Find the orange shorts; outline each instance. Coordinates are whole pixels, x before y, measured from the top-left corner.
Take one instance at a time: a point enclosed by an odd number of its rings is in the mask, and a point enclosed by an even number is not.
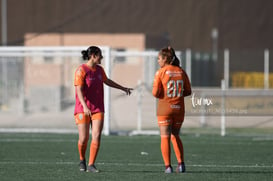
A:
[[[98,112],[100,113],[95,113],[91,115],[91,117],[87,115],[86,115],[83,113],[79,113],[75,115],[74,114],[76,124],[90,124],[91,122],[91,120],[104,120],[104,113],[102,112]]]
[[[179,128],[182,126],[184,119],[185,118],[180,115],[174,115],[172,116],[157,116],[158,121],[158,125],[161,126],[167,126],[172,125],[172,127]]]

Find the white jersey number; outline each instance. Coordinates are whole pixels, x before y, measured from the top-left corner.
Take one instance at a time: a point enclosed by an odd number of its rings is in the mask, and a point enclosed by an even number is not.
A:
[[[167,96],[170,97],[182,97],[183,95],[183,80],[169,80],[167,84]]]

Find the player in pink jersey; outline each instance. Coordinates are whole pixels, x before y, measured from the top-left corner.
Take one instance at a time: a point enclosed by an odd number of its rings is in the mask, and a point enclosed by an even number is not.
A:
[[[130,95],[133,89],[124,87],[115,82],[108,78],[105,73],[103,68],[99,65],[103,57],[100,48],[94,46],[90,46],[87,50],[83,50],[81,53],[84,60],[88,61],[84,64],[80,65],[77,69],[75,73],[74,85],[76,90],[76,98],[74,114],[76,123],[78,127],[79,137],[78,143],[78,147],[80,158],[80,171],[94,172],[98,172],[94,164],[96,159],[97,154],[100,146],[100,142],[104,119],[104,100],[103,83],[111,87],[119,89],[123,91],[128,95]],[[92,130],[92,140],[90,146],[90,150],[89,163],[86,167],[86,163],[85,154],[89,138],[89,129],[90,125]]]

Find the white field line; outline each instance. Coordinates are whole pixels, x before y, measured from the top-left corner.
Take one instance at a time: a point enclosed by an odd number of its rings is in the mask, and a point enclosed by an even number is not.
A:
[[[70,143],[74,143],[78,141],[77,138],[73,139],[69,139],[51,138],[47,138],[49,139],[43,138],[0,138],[0,143],[39,143],[43,142],[54,143],[62,143],[66,142]],[[231,145],[229,144],[236,145],[252,145],[256,144],[263,145],[268,145],[268,142],[273,140],[263,139],[259,139],[261,140],[254,140],[251,142],[239,142],[235,143],[225,142],[217,142],[218,145]],[[204,144],[211,144],[211,141],[200,141],[196,140],[198,141],[187,141],[190,142],[192,144],[199,144],[197,145]],[[103,140],[103,142],[112,142],[110,143],[118,142],[119,144],[120,141]],[[153,143],[156,141],[154,140],[145,140],[145,143]],[[121,143],[127,144],[127,143],[129,144],[133,142],[131,141],[122,141],[123,142]],[[267,142],[265,142],[266,140]]]
[[[55,138],[57,139],[51,138],[47,139],[41,138],[0,138],[0,143],[46,143],[44,142],[51,143],[63,143],[65,142],[74,144],[78,142],[78,140],[77,138],[73,139],[63,139]],[[104,140],[101,142],[112,143],[121,143],[121,141],[116,141]],[[127,144],[129,144],[133,142],[134,141],[122,141],[122,143]],[[152,140],[148,140],[144,142],[147,143],[154,143],[154,141]],[[89,143],[90,145],[90,140]]]
[[[40,143],[41,142],[54,142],[58,143],[67,142],[77,142],[77,140],[69,139],[71,140],[67,139],[55,139],[49,138],[51,139],[47,139],[41,138],[43,139],[35,138],[26,138],[28,139],[20,138],[0,138],[0,142],[16,142],[18,143],[23,142],[21,143],[25,142],[29,142],[31,143],[36,142]]]
[[[47,133],[66,134],[78,134],[78,130],[76,129],[55,128],[0,128],[0,133]],[[273,139],[273,135],[264,134],[258,135],[260,134],[254,134],[248,133],[247,135],[245,134],[231,134],[234,135],[236,137],[243,137],[247,138],[252,137],[252,140],[255,141],[272,141]],[[158,133],[155,131],[151,131],[150,134],[146,134],[149,135],[158,135],[154,133]],[[134,135],[130,133],[128,136],[134,136]],[[196,137],[203,137],[201,136],[197,134]],[[146,135],[144,134],[138,134],[141,135]],[[149,133],[148,131],[147,133]]]
[[[12,165],[16,164],[31,165],[76,165],[79,163],[77,162],[54,162],[36,161],[21,161],[17,162],[11,161],[0,161],[0,165]],[[273,165],[257,165],[259,164],[251,165],[222,165],[210,164],[212,165],[204,164],[206,165],[198,164],[193,164],[191,165],[187,165],[187,167],[203,167],[208,168],[206,167],[213,168],[220,168],[218,167],[225,168],[273,168]],[[162,164],[150,163],[144,164],[146,163],[111,163],[99,162],[96,164],[100,165],[113,166],[130,166],[149,167],[162,167]]]
[[[61,129],[47,128],[41,129],[43,128],[0,128],[0,133],[56,133],[63,134],[74,133],[78,133],[78,130],[76,129]]]
[[[66,142],[73,143],[77,142],[77,138],[73,139],[68,139],[54,138],[50,137],[52,138],[0,138],[0,143],[38,143],[42,142],[55,143],[62,143]],[[251,145],[255,144],[264,145],[268,145],[268,141],[272,142],[271,141],[273,140],[266,138],[260,138],[258,139],[252,139],[252,141],[244,142],[227,142],[217,142],[218,145],[230,145],[228,144],[237,145]],[[210,144],[211,142],[210,140],[206,141],[201,141],[198,140],[194,141],[187,141],[193,144]],[[117,142],[121,142],[119,141],[103,140],[103,142],[112,142],[110,143]],[[153,143],[156,141],[154,140],[145,140],[146,143],[150,143],[149,142]],[[122,141],[122,143],[132,143],[132,141]]]
[[[257,137],[255,138],[251,139],[254,141],[273,141],[273,137]]]

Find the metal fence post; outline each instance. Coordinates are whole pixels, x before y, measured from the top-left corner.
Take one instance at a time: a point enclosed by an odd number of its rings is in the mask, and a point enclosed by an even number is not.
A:
[[[186,71],[190,81],[191,81],[191,73],[192,75],[191,70],[191,51],[192,50],[188,49],[186,51]]]
[[[269,89],[269,51],[267,48],[264,52],[264,89],[267,89],[265,90]]]
[[[229,51],[230,50],[226,49],[224,51],[224,75],[225,85],[225,89],[228,89],[229,87]]]

